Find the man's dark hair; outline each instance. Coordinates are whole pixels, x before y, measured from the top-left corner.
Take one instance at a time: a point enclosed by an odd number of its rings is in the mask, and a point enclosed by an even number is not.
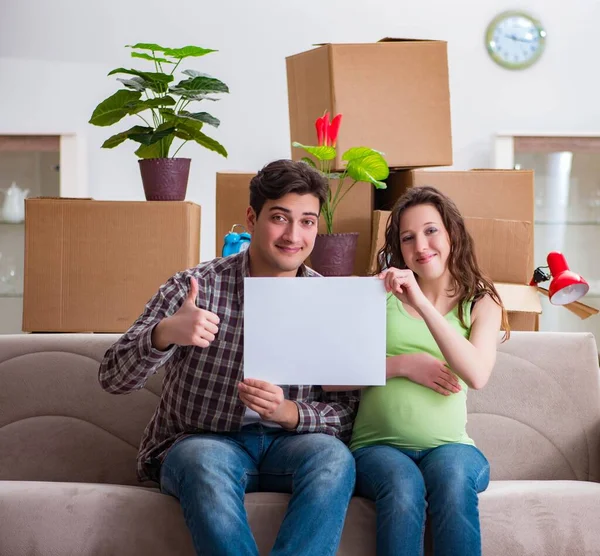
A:
[[[326,200],[328,192],[328,184],[326,178],[314,168],[303,162],[298,162],[286,159],[280,159],[272,162],[264,166],[250,182],[250,205],[258,216],[266,201],[279,199],[289,193],[295,193],[300,195],[311,194],[319,199],[319,212]]]

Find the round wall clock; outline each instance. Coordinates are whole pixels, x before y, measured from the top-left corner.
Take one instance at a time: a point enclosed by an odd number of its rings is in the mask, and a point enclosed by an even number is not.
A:
[[[487,50],[492,59],[502,67],[515,70],[527,68],[537,61],[544,51],[546,34],[541,24],[531,16],[524,12],[516,11],[508,11],[500,14],[493,19],[487,27],[485,39]]]

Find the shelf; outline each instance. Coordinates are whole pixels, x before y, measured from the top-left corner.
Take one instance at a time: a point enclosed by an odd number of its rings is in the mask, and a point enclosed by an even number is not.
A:
[[[23,226],[25,222],[24,221],[22,222],[16,223],[0,220],[0,225],[11,226]]]
[[[23,296],[23,292],[18,292],[16,293],[0,293],[0,299],[11,299],[22,298]]]

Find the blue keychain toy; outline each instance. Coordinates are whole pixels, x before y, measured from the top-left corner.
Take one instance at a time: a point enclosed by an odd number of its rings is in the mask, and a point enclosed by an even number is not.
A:
[[[222,251],[222,256],[224,257],[244,251],[248,249],[251,238],[251,236],[242,225],[234,224],[231,229],[230,232],[225,235],[223,248]],[[236,227],[240,227],[243,231],[239,233],[235,232]]]

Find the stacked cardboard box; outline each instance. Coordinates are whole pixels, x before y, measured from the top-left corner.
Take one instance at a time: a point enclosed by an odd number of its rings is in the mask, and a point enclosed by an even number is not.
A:
[[[447,166],[452,164],[452,150],[447,42],[441,41],[406,40],[388,38],[373,44],[329,44],[286,58],[291,140],[310,145],[316,141],[314,122],[326,110],[333,114],[343,113],[343,122],[337,145],[338,158],[333,162],[336,169],[342,169],[341,153],[351,147],[368,146],[384,153],[390,167],[403,168]],[[293,156],[297,161],[304,155],[301,151],[294,151]]]
[[[356,217],[364,221],[371,219],[372,238],[367,272],[373,272],[376,254],[382,243],[387,217],[380,210],[390,209],[407,187],[433,185],[455,200],[476,240],[477,255],[485,271],[496,283],[509,312],[510,324],[515,329],[536,330],[541,306],[535,289],[527,285],[533,272],[533,233],[534,189],[532,172],[474,171],[468,172],[429,171],[416,168],[452,165],[451,126],[446,43],[439,41],[423,41],[386,39],[376,44],[326,45],[287,59],[291,138],[305,144],[314,142],[313,121],[327,109],[333,114],[342,113],[344,117],[342,131],[338,140],[338,154],[352,146],[367,145],[384,152],[390,167],[403,170],[392,173],[388,181],[388,189],[374,193],[370,203],[373,213],[367,216],[364,206],[355,208]],[[356,269],[361,275],[365,267],[361,260]],[[295,160],[302,156],[302,152],[293,152]],[[338,158],[334,166],[339,169],[343,166]]]
[[[382,245],[388,211],[406,188],[433,185],[456,202],[474,239],[478,259],[485,272],[495,283],[509,314],[509,321],[513,330],[537,330],[541,306],[537,289],[528,285],[534,270],[533,248],[534,192],[533,172],[510,170],[433,171],[426,168],[453,165],[447,47],[444,41],[384,39],[375,44],[327,44],[286,58],[290,127],[290,140],[306,144],[316,144],[314,121],[327,110],[331,115],[343,113],[343,122],[337,145],[338,156],[333,165],[338,171],[344,167],[339,155],[352,146],[368,146],[384,152],[389,165],[394,171],[389,177],[387,190],[377,191],[370,185],[358,184],[339,206],[334,218],[335,232],[359,232],[359,245],[354,273],[362,275],[374,272],[376,252]],[[217,177],[216,252],[221,253],[223,238],[233,225],[244,222],[248,200],[248,185],[253,173],[219,173]],[[292,158],[298,161],[305,153],[292,148]]]
[[[340,156],[347,148],[365,145],[384,152],[389,166],[401,168],[443,166],[452,165],[452,153],[447,46],[443,41],[385,39],[374,44],[326,44],[286,59],[290,126],[290,144],[294,141],[309,145],[316,144],[315,120],[328,110],[330,114],[342,113],[344,119],[336,148]],[[378,207],[373,186],[359,182],[337,208],[334,219],[334,232],[360,232],[354,274],[364,275],[368,268],[373,212]],[[220,256],[224,237],[234,224],[243,224],[248,203],[248,184],[253,174],[232,172],[217,174],[216,205],[216,254]],[[292,157],[297,160],[304,155],[299,149],[292,149]],[[334,168],[341,169],[343,165],[339,155],[334,162]],[[322,221],[319,229],[325,229]]]
[[[453,199],[465,220],[467,228],[474,240],[477,259],[482,269],[494,282],[508,312],[510,327],[514,330],[538,330],[541,305],[537,289],[529,285],[535,265],[533,260],[534,180],[533,171],[504,170],[440,171],[413,170],[393,173],[388,182],[388,189],[381,192],[379,206],[390,210],[395,202],[409,187],[433,186]],[[386,223],[390,212],[380,211],[375,213],[372,236],[372,244],[369,270],[376,271],[376,253],[383,245]]]
[[[176,272],[198,265],[199,257],[201,207],[190,202],[117,202],[70,199],[35,198],[26,200],[23,332],[124,332],[144,310],[145,305],[163,283]]]

